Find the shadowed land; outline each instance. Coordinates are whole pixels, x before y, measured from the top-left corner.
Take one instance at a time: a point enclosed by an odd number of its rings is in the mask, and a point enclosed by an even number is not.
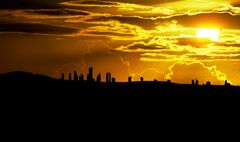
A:
[[[24,72],[13,72],[0,75],[1,91],[1,95],[16,94],[25,94],[33,96],[35,95],[51,97],[64,96],[84,97],[93,96],[107,96],[111,97],[120,96],[162,96],[166,97],[170,96],[179,97],[199,97],[214,96],[219,97],[226,96],[224,97],[233,96],[240,96],[240,86],[231,86],[229,83],[225,82],[225,85],[213,85],[209,82],[206,83],[206,85],[199,85],[197,80],[192,82],[192,84],[179,84],[173,83],[169,80],[165,82],[161,82],[156,80],[152,81],[144,81],[142,77],[138,82],[132,82],[131,77],[128,78],[128,82],[116,82],[115,78],[111,77],[111,73],[106,73],[106,81],[102,83],[100,74],[96,77],[96,81],[94,80],[93,75],[93,68],[89,68],[89,72],[87,76],[87,80],[85,80],[83,75],[78,76],[76,72],[74,72],[73,80],[71,74],[68,75],[69,79],[64,81],[64,74],[62,75],[62,79],[56,79],[52,78],[42,75],[33,74]]]

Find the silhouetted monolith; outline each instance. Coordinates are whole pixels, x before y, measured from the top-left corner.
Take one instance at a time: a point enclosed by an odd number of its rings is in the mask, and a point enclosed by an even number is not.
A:
[[[79,81],[84,81],[84,75],[82,73],[79,77]]]
[[[64,73],[62,73],[61,78],[63,80],[65,80]]]
[[[106,74],[106,83],[108,83],[108,71]]]
[[[78,81],[78,78],[77,71],[74,71],[74,81]]]
[[[226,88],[227,87],[231,86],[230,82],[229,84],[227,80],[226,79],[225,84]]]
[[[211,86],[211,82],[209,81],[207,81],[206,86]]]
[[[116,82],[116,78],[113,77],[112,79],[112,83],[115,83]]]
[[[93,67],[90,67],[89,70],[87,77],[87,81],[90,82],[94,81],[93,74]]]
[[[154,82],[157,82],[157,79],[154,79]]]
[[[167,83],[170,84],[171,84],[171,80],[167,80]]]
[[[112,73],[108,72],[106,74],[106,82],[109,83],[110,83],[112,79],[111,78],[111,74]]]
[[[195,85],[198,86],[199,85],[199,81],[197,79]]]
[[[97,82],[100,83],[101,81],[101,76],[100,72],[97,76]]]
[[[72,78],[72,73],[69,73],[69,79],[71,82]]]
[[[143,82],[144,80],[143,76],[142,78],[141,76],[140,81]]]
[[[130,77],[132,76],[128,77],[128,82],[131,83],[132,81],[132,77]]]
[[[192,85],[195,85],[195,81],[193,79],[192,81]]]
[[[109,82],[111,82],[112,78],[110,71],[109,74]]]
[[[107,71],[106,76],[106,83],[110,83],[108,82],[108,78],[109,76]]]

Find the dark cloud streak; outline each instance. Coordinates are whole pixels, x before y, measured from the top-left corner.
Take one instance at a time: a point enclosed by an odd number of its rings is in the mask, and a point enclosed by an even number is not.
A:
[[[154,5],[166,3],[175,2],[180,1],[178,0],[149,0],[151,1],[147,0],[105,0],[108,1],[120,2],[129,3],[137,4],[146,5]]]
[[[70,34],[77,33],[79,29],[67,27],[56,26],[44,24],[32,23],[0,23],[0,32],[15,32],[30,33],[47,34],[55,34],[59,35],[64,34]]]
[[[228,13],[199,13],[201,14],[191,15],[187,15],[172,17],[171,19],[178,21],[178,23],[185,26],[194,27],[204,26],[207,27],[212,27],[216,26],[216,27],[233,29],[236,28],[240,28],[240,24],[239,26],[240,20],[240,15],[237,15],[235,16]]]
[[[83,16],[81,15],[85,16],[90,14],[87,12],[86,12],[79,10],[62,9],[55,9],[53,10],[41,10],[27,11],[27,12],[36,14],[45,15],[55,16],[74,15],[79,15]]]
[[[65,0],[1,0],[0,9],[46,9],[44,8],[49,9],[59,8],[63,6],[59,5],[60,2],[67,1]]]

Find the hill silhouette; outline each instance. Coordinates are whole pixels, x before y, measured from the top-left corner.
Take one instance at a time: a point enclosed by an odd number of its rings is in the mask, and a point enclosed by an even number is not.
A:
[[[106,96],[110,97],[123,96],[157,96],[172,97],[170,96],[179,97],[196,97],[215,96],[219,97],[226,96],[240,96],[240,87],[236,86],[232,86],[228,83],[225,82],[225,85],[213,85],[209,82],[205,85],[199,85],[197,80],[190,84],[182,84],[172,83],[170,80],[161,82],[156,80],[152,81],[143,81],[142,76],[140,81],[134,82],[131,79],[131,77],[128,78],[128,82],[116,82],[116,79],[112,77],[108,71],[106,78],[106,82],[101,82],[101,75],[99,74],[96,81],[94,80],[93,75],[93,69],[91,68],[87,77],[87,81],[83,79],[83,75],[78,76],[76,72],[74,72],[74,78],[73,80],[70,73],[69,80],[64,80],[64,75],[62,75],[62,79],[56,79],[46,76],[38,74],[34,74],[26,72],[16,71],[18,72],[12,72],[0,75],[1,90],[2,94],[24,94],[32,96],[38,96],[50,98],[70,96],[79,97],[93,97]]]
[[[16,81],[20,82],[27,81],[42,81],[47,80],[45,81],[54,80],[53,78],[46,76],[38,74],[33,74],[28,72],[20,71],[14,71],[16,72],[11,72],[4,74],[0,74],[0,81],[14,81],[12,82]]]

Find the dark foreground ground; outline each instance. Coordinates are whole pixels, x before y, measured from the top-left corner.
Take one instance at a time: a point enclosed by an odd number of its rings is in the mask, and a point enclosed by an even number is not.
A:
[[[39,75],[35,75],[27,73],[19,72],[0,75],[0,82],[1,86],[0,88],[2,96],[11,94],[18,95],[38,96],[53,97],[65,96],[70,97],[101,97],[105,96],[110,97],[126,97],[130,96],[139,97],[149,97],[153,96],[162,97],[223,97],[240,96],[240,87],[234,86],[202,86],[178,84],[163,82],[143,82],[121,83],[104,83],[88,82],[70,81],[58,80],[50,78],[45,76]]]
[[[185,85],[162,82],[144,82],[122,83],[95,83],[57,80],[40,75],[35,75],[20,72],[0,75],[0,93],[1,115],[5,117],[5,122],[10,129],[9,124],[16,126],[21,123],[19,132],[29,124],[38,124],[46,131],[49,125],[56,124],[56,128],[61,130],[63,122],[70,124],[74,127],[77,123],[86,124],[90,129],[89,124],[95,125],[96,123],[105,125],[106,121],[112,125],[111,120],[117,123],[127,121],[129,124],[134,122],[140,127],[142,127],[142,121],[148,124],[152,122],[151,126],[155,126],[157,121],[162,125],[155,128],[161,128],[164,123],[172,130],[167,131],[171,133],[173,129],[168,125],[177,122],[184,125],[180,130],[185,127],[186,121],[195,121],[201,125],[202,120],[209,121],[210,123],[215,122],[222,127],[222,121],[218,124],[216,120],[225,116],[231,119],[236,118],[234,115],[238,115],[239,105],[238,97],[240,96],[240,87],[228,86],[199,86]],[[216,118],[208,119],[216,114],[220,114]],[[105,126],[101,126],[99,131],[102,131]],[[171,123],[166,123],[168,119]],[[121,119],[117,121],[114,119]],[[202,119],[199,121],[196,119]]]

